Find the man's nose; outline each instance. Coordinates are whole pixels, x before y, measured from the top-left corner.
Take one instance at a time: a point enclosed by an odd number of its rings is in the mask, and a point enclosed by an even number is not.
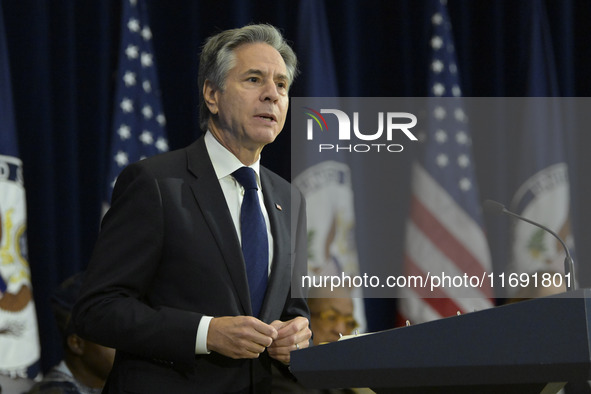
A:
[[[277,85],[274,81],[268,81],[263,85],[263,89],[261,93],[261,101],[266,101],[268,100],[273,102],[277,101],[279,97],[279,93]]]

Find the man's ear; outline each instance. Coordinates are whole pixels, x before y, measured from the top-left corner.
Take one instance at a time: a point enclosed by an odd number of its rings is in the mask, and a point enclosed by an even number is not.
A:
[[[219,91],[210,80],[205,80],[203,88],[203,94],[204,100],[211,114],[216,115],[218,111],[217,92]]]
[[[77,335],[75,334],[69,334],[66,340],[67,341],[67,345],[71,352],[77,355],[81,355],[84,353],[85,341]]]

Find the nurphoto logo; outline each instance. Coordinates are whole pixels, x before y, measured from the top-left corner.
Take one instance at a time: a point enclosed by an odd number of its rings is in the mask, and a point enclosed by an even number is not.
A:
[[[308,116],[306,128],[308,141],[313,141],[316,133],[331,133],[331,138],[338,137],[338,143],[319,143],[318,152],[332,151],[336,152],[343,151],[364,153],[372,151],[377,152],[402,152],[404,148],[400,143],[392,143],[394,137],[401,132],[411,141],[418,141],[417,137],[409,130],[417,125],[417,119],[414,114],[407,112],[378,112],[371,115],[366,110],[363,115],[370,119],[362,119],[367,122],[374,122],[377,116],[377,130],[360,129],[360,115],[357,111],[352,113],[353,120],[351,126],[351,117],[344,111],[332,108],[328,109],[323,108],[318,111],[309,107],[304,107],[304,114]],[[335,115],[338,126],[337,130],[333,131],[333,127],[329,130],[328,123],[323,114]],[[349,143],[362,140],[364,143]]]

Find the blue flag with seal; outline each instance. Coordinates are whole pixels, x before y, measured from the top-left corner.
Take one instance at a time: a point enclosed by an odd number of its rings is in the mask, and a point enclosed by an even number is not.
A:
[[[570,222],[570,189],[566,156],[563,114],[560,107],[559,94],[550,33],[544,6],[541,1],[533,1],[530,22],[530,51],[528,73],[528,100],[524,113],[525,119],[520,143],[522,153],[517,164],[518,185],[511,201],[511,210],[530,219],[549,227],[565,240],[572,252],[574,245]],[[514,221],[513,226],[513,236],[512,255],[510,271],[518,273],[563,273],[565,253],[559,242],[543,230],[520,221]]]
[[[328,155],[319,160],[318,154],[310,151],[311,146],[294,145],[292,140],[292,174],[293,184],[301,190],[307,201],[308,247],[308,274],[319,277],[327,275],[359,275],[359,265],[355,237],[354,188],[349,164],[338,159],[338,155]],[[338,98],[338,89],[329,31],[327,25],[326,11],[323,0],[303,0],[299,2],[298,23],[298,37],[296,48],[303,74],[294,87],[303,97],[325,97]],[[360,289],[343,291],[343,297],[348,296],[353,298],[355,319],[359,325],[359,330],[364,331],[366,324],[365,309]],[[318,114],[314,108],[299,108],[292,107],[291,112],[299,114],[306,113],[313,118],[318,119]],[[311,297],[322,298],[322,294],[311,294]]]
[[[168,151],[168,143],[165,127],[166,122],[160,98],[160,92],[152,45],[152,33],[148,23],[148,15],[145,0],[124,0],[123,5],[119,61],[114,109],[113,132],[111,144],[108,174],[104,197],[105,209],[109,206],[114,185],[121,170],[128,164],[156,154]]]
[[[32,295],[31,278],[27,255],[26,216],[26,200],[22,169],[22,162],[19,157],[13,108],[11,83],[8,60],[8,52],[5,38],[3,14],[0,5],[0,374],[14,378],[35,378],[39,371],[40,348],[35,307]]]

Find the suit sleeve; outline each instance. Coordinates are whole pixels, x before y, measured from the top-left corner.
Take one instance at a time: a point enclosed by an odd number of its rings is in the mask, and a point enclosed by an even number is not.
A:
[[[292,265],[292,270],[291,291],[287,298],[281,319],[283,322],[294,318],[298,316],[302,316],[310,319],[310,314],[306,298],[307,296],[306,289],[301,286],[301,280],[302,276],[307,275],[307,232],[306,209],[305,200],[302,195],[297,189],[292,188],[292,206],[294,210],[291,221]]]
[[[97,343],[140,356],[175,361],[190,362],[194,357],[196,333],[201,314],[164,306],[152,307],[147,296],[162,257],[164,237],[162,200],[157,180],[142,165],[130,165],[120,175],[114,191],[111,208],[106,215],[86,273],[82,292],[73,312],[78,335]]]

